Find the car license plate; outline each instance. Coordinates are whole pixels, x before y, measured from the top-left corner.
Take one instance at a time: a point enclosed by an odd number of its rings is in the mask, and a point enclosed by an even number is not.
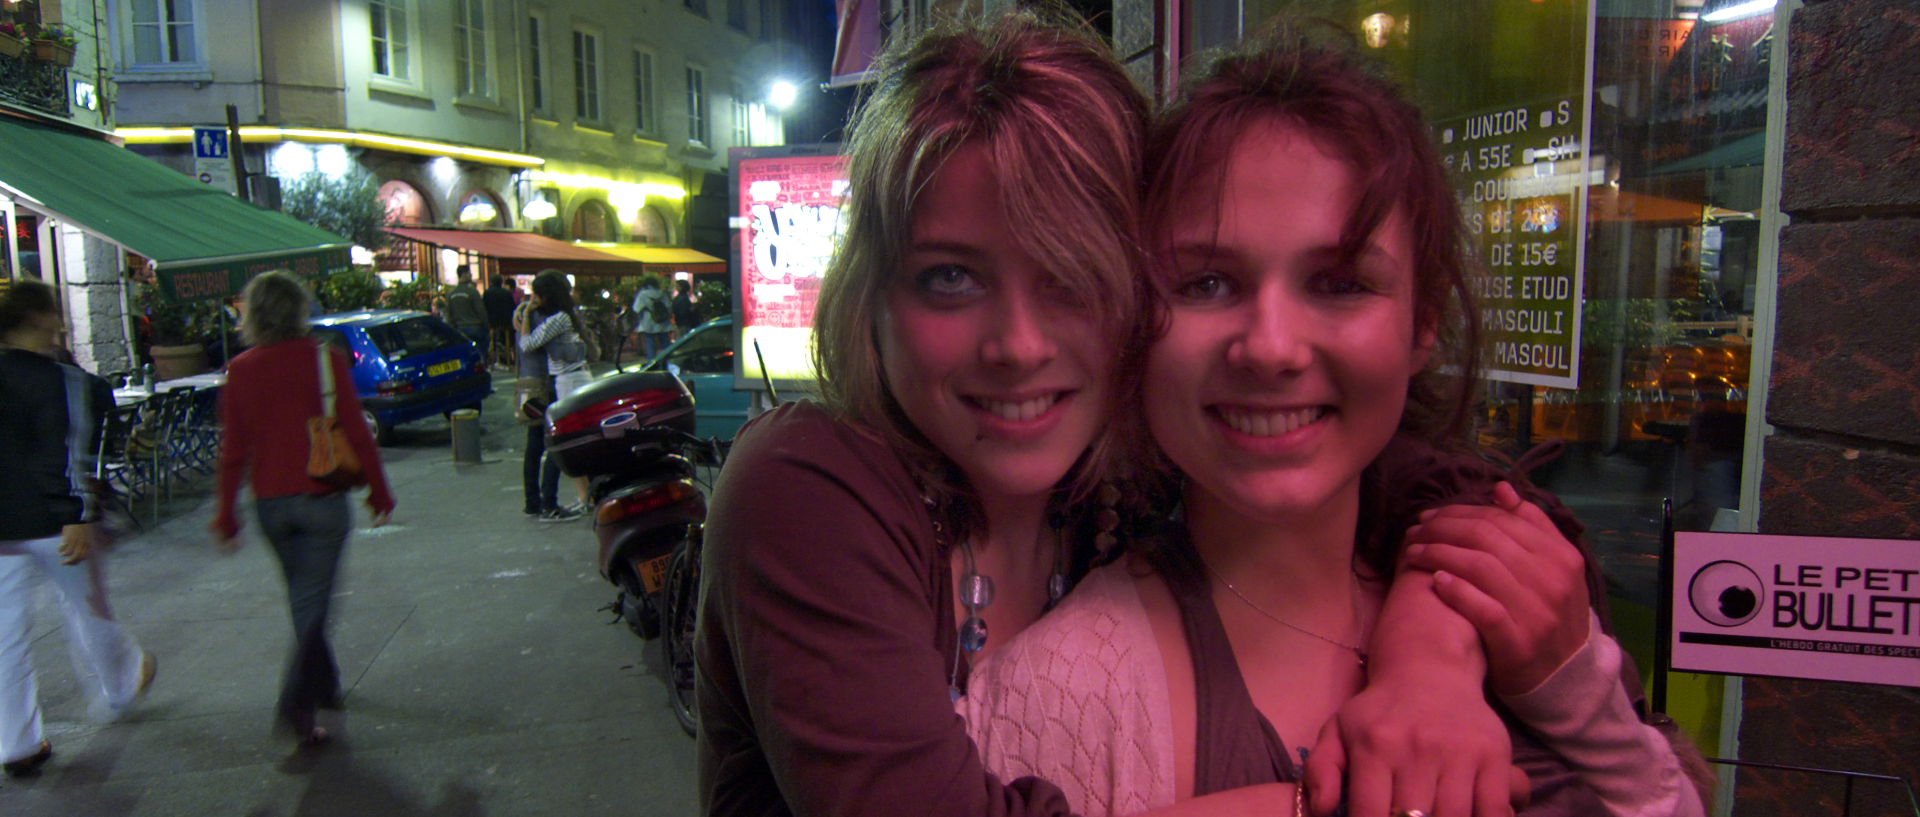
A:
[[[667,554],[647,561],[639,565],[638,570],[645,591],[651,594],[659,592],[664,584],[665,576],[671,554]]]
[[[430,366],[427,370],[428,376],[436,376],[456,371],[461,368],[461,362],[458,360],[450,360]]]

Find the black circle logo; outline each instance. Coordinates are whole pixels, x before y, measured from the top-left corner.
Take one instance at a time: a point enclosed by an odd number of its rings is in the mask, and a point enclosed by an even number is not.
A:
[[[1764,593],[1764,586],[1756,573],[1744,564],[1729,560],[1720,560],[1705,565],[1695,573],[1689,585],[1688,598],[1695,613],[1708,622],[1721,627],[1733,627],[1741,625],[1752,619],[1759,611]]]

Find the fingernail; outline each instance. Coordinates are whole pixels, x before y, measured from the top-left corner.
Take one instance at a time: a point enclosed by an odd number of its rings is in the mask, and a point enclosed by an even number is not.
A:
[[[1440,585],[1450,584],[1454,578],[1447,571],[1436,571],[1434,574],[1434,579],[1435,584]]]
[[[1417,518],[1423,522],[1428,520],[1436,513],[1438,509],[1430,508],[1419,513]]]
[[[1406,547],[1406,555],[1409,557],[1417,557],[1423,553],[1426,548],[1425,544],[1414,544]]]

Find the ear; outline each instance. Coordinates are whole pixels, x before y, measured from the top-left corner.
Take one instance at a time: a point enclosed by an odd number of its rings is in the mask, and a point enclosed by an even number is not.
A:
[[[1427,369],[1437,345],[1438,337],[1436,329],[1429,328],[1417,328],[1410,363],[1409,377],[1416,376]]]

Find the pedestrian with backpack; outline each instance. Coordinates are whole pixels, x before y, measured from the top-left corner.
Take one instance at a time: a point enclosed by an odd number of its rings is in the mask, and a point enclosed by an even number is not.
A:
[[[643,357],[649,360],[666,347],[671,340],[672,322],[671,304],[657,277],[647,276],[642,281],[632,305],[632,313],[637,317],[634,332],[640,340]]]

